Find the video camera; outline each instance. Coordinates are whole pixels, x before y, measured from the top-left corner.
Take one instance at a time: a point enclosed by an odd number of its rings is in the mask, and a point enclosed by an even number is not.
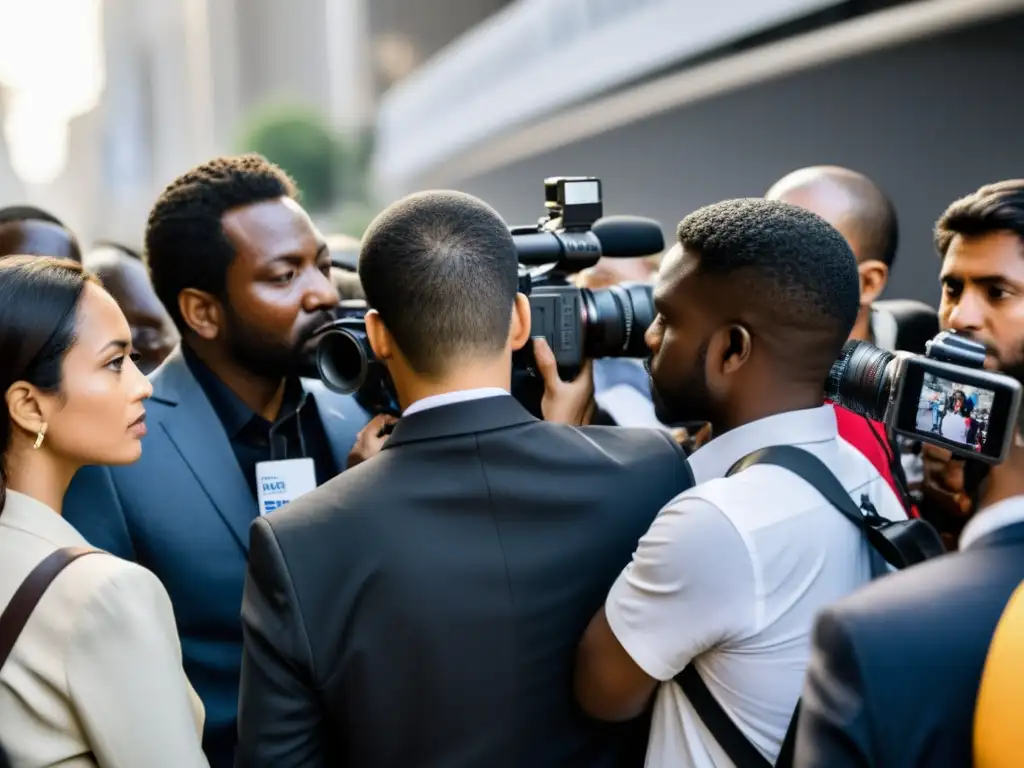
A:
[[[594,291],[572,285],[568,276],[595,265],[601,257],[636,258],[660,253],[665,247],[660,224],[650,219],[628,216],[603,217],[601,181],[591,177],[553,177],[544,181],[546,214],[533,226],[511,228],[520,266],[519,291],[528,296],[531,308],[531,337],[544,337],[550,345],[563,378],[572,378],[586,358],[648,356],[644,335],[654,318],[652,287],[646,284],[627,284]],[[367,307],[362,302],[347,302],[338,310],[338,319],[319,330],[316,351],[316,370],[326,387],[343,394],[353,394],[370,412],[399,414],[399,407],[385,367],[376,360],[367,338],[363,318]],[[534,367],[532,344],[513,355],[512,394],[538,417],[543,384]]]
[[[826,397],[842,407],[884,423],[889,433],[942,447],[956,454],[988,464],[999,464],[1005,459],[1019,418],[1022,386],[1015,378],[983,370],[986,352],[984,345],[951,331],[944,331],[928,342],[924,357],[901,352],[894,354],[864,342],[849,342],[833,366],[825,385]]]

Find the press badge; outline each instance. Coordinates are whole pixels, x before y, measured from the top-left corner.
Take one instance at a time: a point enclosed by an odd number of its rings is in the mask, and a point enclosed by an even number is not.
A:
[[[265,515],[317,488],[314,460],[308,458],[259,462],[256,466],[257,495],[260,515]]]

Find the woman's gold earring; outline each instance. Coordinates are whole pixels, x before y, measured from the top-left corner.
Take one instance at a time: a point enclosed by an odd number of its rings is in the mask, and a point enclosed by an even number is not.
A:
[[[38,449],[42,446],[45,436],[47,429],[47,424],[44,422],[41,426],[40,430],[38,431],[36,440],[33,446],[33,449]]]

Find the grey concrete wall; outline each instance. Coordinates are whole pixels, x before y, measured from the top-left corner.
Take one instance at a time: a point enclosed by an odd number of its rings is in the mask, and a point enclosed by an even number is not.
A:
[[[693,209],[724,198],[762,195],[775,180],[792,169],[811,164],[841,164],[867,173],[887,190],[899,210],[903,241],[887,295],[938,303],[937,262],[931,243],[931,229],[938,215],[954,199],[990,181],[1024,176],[1024,104],[1021,99],[1024,70],[1024,16],[994,25],[979,27],[886,52],[869,55],[667,113],[457,184],[458,188],[479,195],[497,207],[511,224],[529,223],[543,212],[542,179],[552,175],[596,175],[603,179],[607,213],[632,213],[655,217],[663,223],[668,240],[680,218]]]

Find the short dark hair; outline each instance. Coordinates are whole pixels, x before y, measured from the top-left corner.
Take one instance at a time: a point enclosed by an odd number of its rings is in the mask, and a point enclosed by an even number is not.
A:
[[[958,235],[969,237],[984,235],[1000,231],[1013,232],[1024,242],[1024,179],[1015,179],[983,186],[975,192],[957,200],[950,205],[938,220],[934,234],[935,244],[940,256],[944,257],[953,239]]]
[[[860,288],[856,259],[848,243],[838,231],[817,215],[791,204],[757,198],[726,201],[705,207],[689,215],[680,224],[677,231],[680,244],[699,258],[699,269],[702,274],[727,278],[746,304],[763,313],[768,323],[793,332],[805,332],[822,341],[812,347],[821,351],[821,361],[812,350],[808,361],[813,367],[833,361],[849,336],[859,312]],[[796,359],[805,357],[800,349],[793,348]]]
[[[66,230],[70,231],[66,225],[54,215],[40,208],[28,205],[16,205],[0,208],[0,224],[28,221],[38,221],[56,225]]]
[[[447,370],[460,354],[498,353],[507,341],[518,282],[517,252],[512,236],[498,213],[479,199],[459,192],[435,191],[412,195],[392,205],[377,217],[364,235],[360,252],[358,272],[369,306],[377,310],[402,352],[417,371],[435,376]]]
[[[0,391],[5,391],[17,381],[26,381],[44,392],[51,393],[61,390],[63,359],[75,341],[78,305],[87,283],[94,280],[77,262],[41,256],[11,256],[0,260],[0,358],[4,361],[0,369]],[[0,419],[0,512],[3,508],[6,492],[6,454],[10,446],[12,428],[9,411],[4,419]]]
[[[179,311],[178,298],[183,289],[193,288],[205,291],[221,299],[225,298],[227,270],[235,256],[235,248],[222,228],[222,216],[234,209],[282,197],[297,198],[297,191],[293,181],[282,169],[256,153],[241,156],[216,158],[189,171],[174,181],[163,191],[150,212],[145,237],[146,258],[155,292],[182,333],[188,329]]]

